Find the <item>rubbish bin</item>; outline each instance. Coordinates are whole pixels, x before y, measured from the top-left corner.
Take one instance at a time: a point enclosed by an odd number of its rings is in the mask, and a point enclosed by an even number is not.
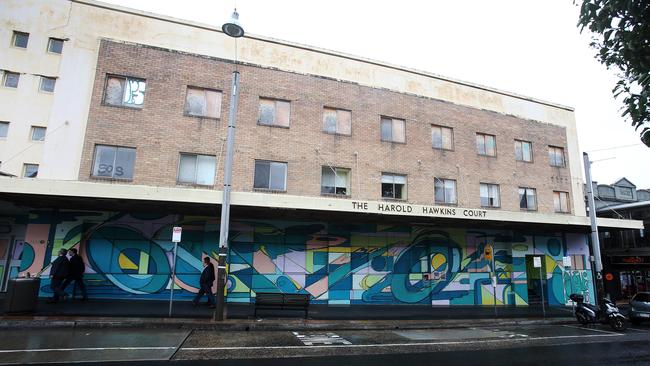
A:
[[[7,293],[5,303],[5,313],[27,313],[35,311],[41,282],[39,277],[29,277],[27,278],[13,278],[8,281]]]

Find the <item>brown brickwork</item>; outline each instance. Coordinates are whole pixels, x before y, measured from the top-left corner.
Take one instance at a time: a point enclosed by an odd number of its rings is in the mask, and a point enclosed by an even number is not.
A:
[[[518,186],[537,188],[538,212],[553,213],[553,190],[571,192],[569,167],[551,167],[548,158],[548,145],[566,148],[566,131],[561,127],[453,104],[447,102],[308,75],[299,74],[252,66],[238,66],[241,73],[241,91],[238,111],[233,180],[233,191],[253,191],[254,159],[288,162],[287,195],[320,196],[321,166],[326,165],[351,169],[351,198],[366,200],[381,200],[381,172],[406,174],[408,178],[408,203],[434,204],[433,178],[438,177],[457,180],[458,205],[464,207],[480,207],[479,182],[500,184],[501,210],[518,211]],[[180,152],[216,155],[218,163],[215,189],[220,189],[222,184],[226,124],[233,64],[219,60],[149,47],[103,40],[100,49],[80,171],[80,180],[94,180],[91,175],[94,146],[100,144],[137,147],[134,180],[120,183],[159,186],[175,186]],[[143,109],[135,109],[105,106],[102,101],[107,73],[146,79],[146,95]],[[224,90],[220,120],[183,116],[187,85]],[[259,96],[291,101],[290,129],[257,125]],[[322,133],[323,106],[352,110],[352,133],[350,137]],[[380,141],[380,115],[406,119],[406,145]],[[453,127],[454,151],[435,150],[431,146],[431,124]],[[497,157],[479,156],[476,151],[475,138],[477,132],[496,135]],[[533,163],[517,162],[514,155],[514,139],[532,141]]]

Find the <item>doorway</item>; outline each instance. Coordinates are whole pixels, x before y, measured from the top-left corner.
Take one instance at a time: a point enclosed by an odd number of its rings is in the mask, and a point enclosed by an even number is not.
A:
[[[544,300],[544,304],[548,304],[548,290],[544,255],[526,255],[526,271],[528,294],[528,305],[541,305]],[[541,258],[541,277],[540,274],[540,268],[536,268],[534,265],[534,258],[536,257]]]

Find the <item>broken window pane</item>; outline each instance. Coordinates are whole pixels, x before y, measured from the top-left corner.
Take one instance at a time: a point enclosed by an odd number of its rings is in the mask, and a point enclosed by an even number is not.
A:
[[[107,82],[105,93],[105,103],[111,105],[122,105],[122,99],[124,91],[124,87],[125,79],[116,77],[108,77]]]
[[[206,112],[206,108],[205,91],[201,89],[189,88],[188,86],[186,98],[185,113],[189,115],[196,116],[205,116]]]

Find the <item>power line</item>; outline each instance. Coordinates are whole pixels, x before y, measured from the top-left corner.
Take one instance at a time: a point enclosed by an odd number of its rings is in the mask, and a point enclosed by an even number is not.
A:
[[[643,144],[637,143],[636,144],[624,145],[606,148],[598,149],[587,151],[588,152],[594,152],[605,151],[609,150],[625,148],[637,146],[643,146]]]

